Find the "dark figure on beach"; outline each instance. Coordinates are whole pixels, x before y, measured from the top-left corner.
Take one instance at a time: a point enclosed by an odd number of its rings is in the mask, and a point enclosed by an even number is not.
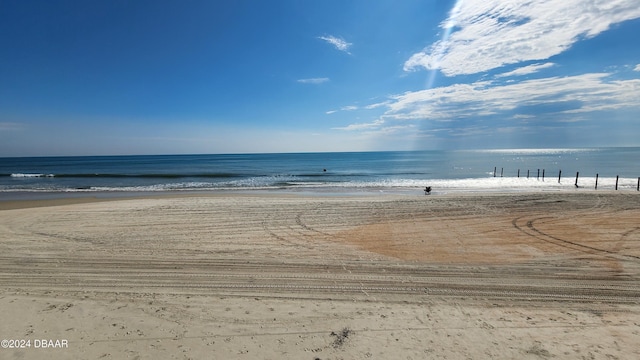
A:
[[[427,188],[426,186],[424,190],[425,194],[426,195],[430,195],[431,191],[431,187],[429,186],[427,186]]]

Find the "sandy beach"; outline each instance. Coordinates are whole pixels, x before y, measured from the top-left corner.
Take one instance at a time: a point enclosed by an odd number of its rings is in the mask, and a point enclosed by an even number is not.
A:
[[[88,199],[0,202],[0,338],[8,340],[0,350],[1,359],[493,359],[640,359],[640,194],[636,192],[586,191],[498,194],[463,194],[435,196],[310,196],[279,194],[211,194],[121,199],[106,202]]]

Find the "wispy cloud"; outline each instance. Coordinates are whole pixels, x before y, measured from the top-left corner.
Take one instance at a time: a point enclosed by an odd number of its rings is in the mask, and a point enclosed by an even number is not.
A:
[[[360,110],[360,107],[359,107],[355,105],[345,105],[347,106],[343,106],[337,110],[332,110],[326,111],[326,114],[331,114],[335,113],[339,111],[353,111]]]
[[[520,76],[535,73],[543,69],[552,67],[556,64],[550,62],[549,63],[539,64],[533,64],[528,66],[522,67],[512,71],[497,75],[497,77],[503,77]]]
[[[345,127],[332,128],[338,130],[359,134],[351,136],[363,136],[368,139],[373,140],[377,142],[381,141],[395,143],[395,145],[405,148],[410,144],[417,139],[421,139],[434,138],[433,134],[419,130],[417,125],[412,123],[398,124],[386,124],[382,118],[369,123],[361,123],[351,124]]]
[[[348,51],[352,44],[345,41],[344,39],[330,35],[326,36],[323,36],[317,37],[322,40],[323,40],[332,45],[337,49],[346,53],[350,54],[349,51]]]
[[[321,78],[314,78],[298,79],[297,81],[298,83],[309,84],[320,84],[325,83],[330,81],[330,79],[325,77]]]
[[[389,104],[389,101],[385,101],[377,103],[376,103],[365,106],[365,109],[372,110],[370,109],[374,109],[385,106]]]
[[[639,64],[635,66],[634,71],[640,71],[640,64]]]
[[[351,124],[345,127],[340,127],[332,128],[336,130],[354,131],[376,129],[380,128],[384,123],[385,122],[383,119],[379,119],[369,123],[361,123]]]
[[[438,69],[448,76],[485,72],[508,64],[547,59],[568,49],[576,42],[586,38],[591,38],[610,28],[611,25],[640,17],[640,7],[637,0],[591,0],[586,5],[584,0],[542,0],[532,1],[510,0],[487,0],[483,1],[458,1],[456,8],[440,26],[449,35],[410,57],[404,64],[404,70],[409,71],[419,68]]]
[[[530,114],[563,114],[566,121],[570,115],[606,110],[614,110],[640,107],[640,79],[622,80],[610,80],[610,73],[593,73],[567,77],[554,77],[524,81],[516,83],[500,84],[490,81],[480,81],[468,84],[459,84],[413,92],[393,96],[387,111],[384,115],[384,119],[448,121],[504,114],[516,119],[531,118]]]

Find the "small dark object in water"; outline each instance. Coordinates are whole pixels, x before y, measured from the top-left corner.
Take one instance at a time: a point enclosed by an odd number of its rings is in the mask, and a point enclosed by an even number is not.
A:
[[[430,195],[431,191],[432,190],[430,186],[427,186],[427,188],[426,186],[424,190],[425,194],[426,195]]]

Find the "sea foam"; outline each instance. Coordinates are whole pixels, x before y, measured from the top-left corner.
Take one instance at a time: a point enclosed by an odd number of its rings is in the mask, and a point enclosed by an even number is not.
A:
[[[9,175],[14,178],[31,178],[50,177],[55,177],[55,175],[53,174],[30,173],[29,173],[13,173]]]

